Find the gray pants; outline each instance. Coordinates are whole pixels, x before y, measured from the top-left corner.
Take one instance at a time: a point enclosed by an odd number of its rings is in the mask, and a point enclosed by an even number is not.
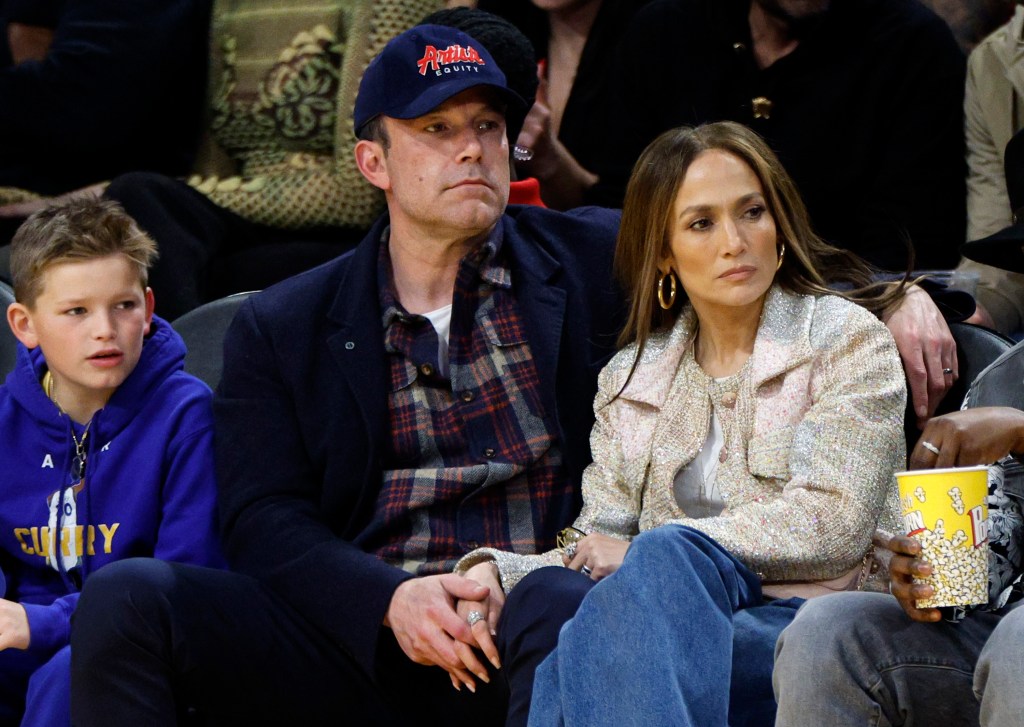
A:
[[[914,622],[906,616],[894,598],[886,594],[844,593],[809,600],[777,642],[773,684],[779,705],[776,727],[866,726],[949,727],[980,724],[986,727],[1010,727],[1024,723],[1024,607],[1004,614],[975,613],[959,624],[926,624]]]

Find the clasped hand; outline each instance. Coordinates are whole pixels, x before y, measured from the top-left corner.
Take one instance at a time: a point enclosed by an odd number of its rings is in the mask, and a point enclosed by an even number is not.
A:
[[[498,619],[505,601],[494,562],[477,564],[463,575],[449,574],[416,578],[405,581],[395,591],[385,618],[385,625],[391,628],[403,652],[415,663],[440,666],[449,673],[453,686],[458,690],[463,685],[475,692],[477,678],[484,682],[490,682],[487,666],[481,661],[480,652],[496,669],[501,667],[498,651],[494,641]],[[478,611],[484,618],[471,626],[468,621],[471,611]]]

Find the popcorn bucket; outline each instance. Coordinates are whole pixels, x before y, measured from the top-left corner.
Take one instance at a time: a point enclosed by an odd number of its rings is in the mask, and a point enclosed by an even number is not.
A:
[[[986,500],[988,492],[988,466],[909,471],[896,473],[906,534],[919,540],[922,546],[921,558],[933,566],[932,576],[914,581],[934,586],[934,597],[917,600],[917,608],[935,608],[988,603],[988,510]]]

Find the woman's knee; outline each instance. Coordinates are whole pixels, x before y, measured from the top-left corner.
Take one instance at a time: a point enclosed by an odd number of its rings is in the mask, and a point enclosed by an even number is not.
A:
[[[682,560],[691,561],[695,558],[708,558],[715,561],[723,559],[732,560],[732,556],[714,540],[695,529],[679,525],[664,525],[641,533],[634,538],[627,552],[627,560],[638,561],[655,564],[660,568],[669,568],[671,564]]]

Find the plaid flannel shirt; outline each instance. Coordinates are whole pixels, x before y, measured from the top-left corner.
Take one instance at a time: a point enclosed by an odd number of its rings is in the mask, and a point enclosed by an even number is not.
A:
[[[363,547],[384,560],[419,575],[450,571],[461,555],[483,545],[519,553],[537,553],[553,547],[554,542],[538,542],[552,497],[572,487],[562,473],[562,455],[552,414],[545,410],[540,394],[539,379],[512,286],[511,271],[502,261],[500,225],[491,236],[464,257],[458,270],[453,299],[447,372],[439,359],[438,337],[433,326],[424,316],[407,314],[395,296],[386,239],[380,247],[379,287],[390,382],[389,402],[390,444],[383,463],[383,483]]]

